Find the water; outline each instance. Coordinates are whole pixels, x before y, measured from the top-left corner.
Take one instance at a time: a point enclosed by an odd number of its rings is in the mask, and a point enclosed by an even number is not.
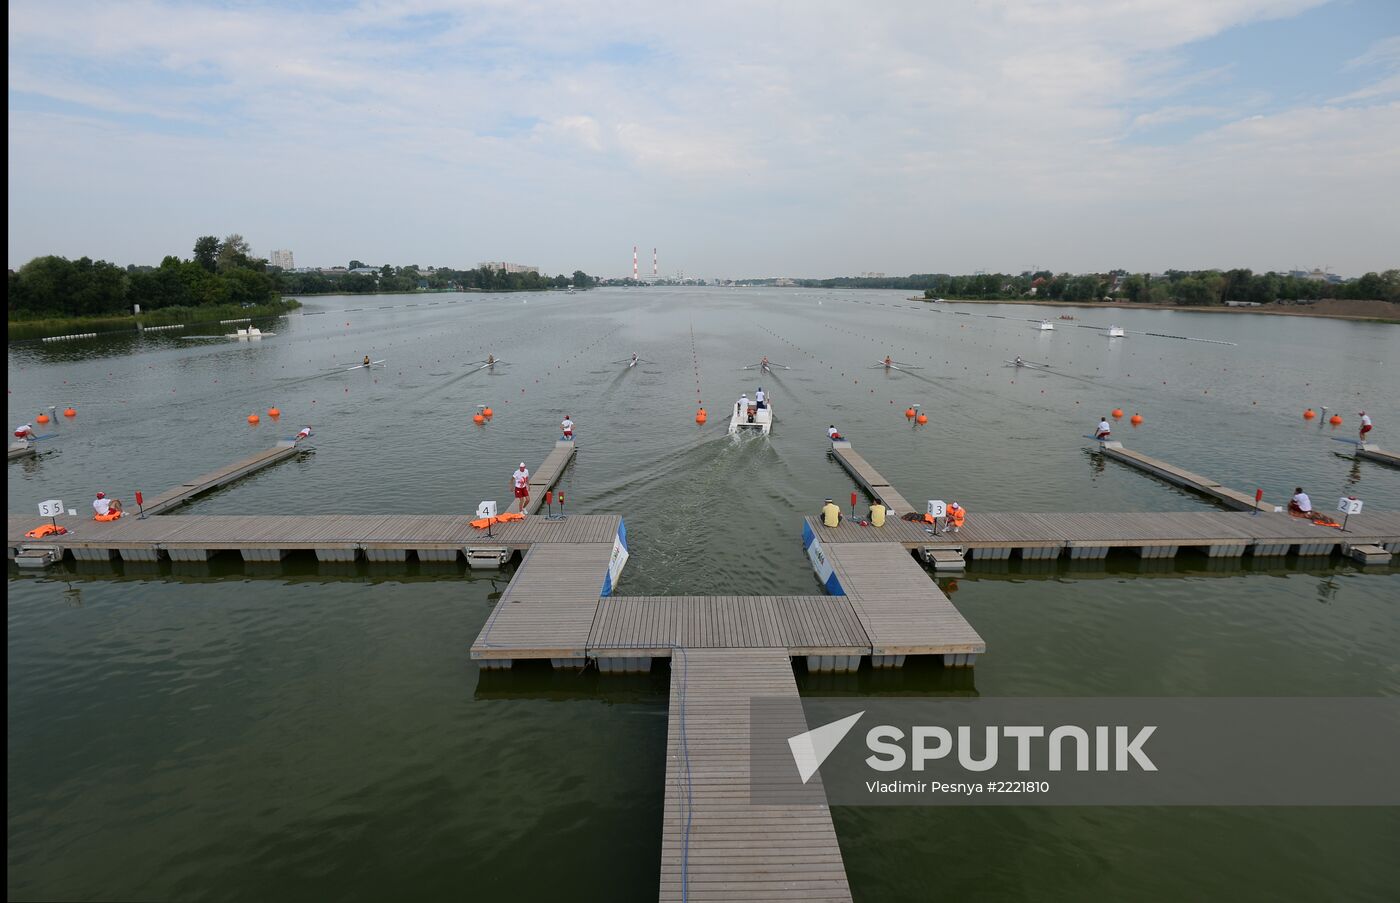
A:
[[[11,421],[73,403],[80,416],[51,425],[53,452],[8,468],[12,513],[54,496],[81,507],[99,487],[128,501],[136,488],[150,495],[314,426],[316,454],[274,467],[184,509],[202,513],[467,512],[485,497],[504,501],[514,465],[543,459],[566,412],[578,423],[579,457],[563,482],[570,512],[623,512],[633,552],[620,588],[625,593],[815,592],[798,540],[801,515],[851,491],[850,479],[828,458],[825,428],[833,421],[907,497],[956,499],[970,510],[1211,510],[1202,500],[1084,451],[1081,435],[1114,406],[1144,414],[1142,428],[1117,427],[1132,447],[1276,500],[1303,484],[1322,508],[1351,493],[1379,511],[1400,508],[1396,471],[1336,456],[1364,406],[1383,445],[1398,419],[1394,373],[1400,329],[1339,321],[1147,311],[1074,311],[1077,322],[1239,342],[1234,347],[1067,328],[1040,334],[1026,321],[1059,314],[1010,304],[930,308],[896,293],[749,289],[616,289],[577,294],[316,298],[259,344],[185,340],[173,335],[11,347]],[[629,678],[527,668],[504,674],[478,672],[466,652],[510,573],[487,577],[453,566],[324,565],[299,560],[262,572],[231,560],[196,566],[68,566],[37,577],[11,571],[8,617],[10,898],[199,899],[485,895],[538,899],[640,899],[655,895],[664,767],[666,671]],[[1185,560],[1165,563],[979,566],[958,581],[939,580],[992,650],[971,674],[915,666],[893,675],[799,676],[805,693],[980,693],[986,695],[1368,695],[1400,693],[1400,570]],[[833,812],[856,897],[898,899],[948,893],[997,898],[1384,897],[1400,878],[1391,850],[1400,830],[1394,810],[841,809]],[[763,384],[779,417],[770,440],[733,441],[724,432],[733,398]],[[1299,416],[1324,404],[1347,419],[1337,432]],[[1015,355],[1054,365],[1055,375],[1003,367]],[[887,354],[924,369],[890,373],[870,366]],[[389,361],[383,370],[344,372],[366,354]],[[931,423],[912,430],[901,412],[917,402]],[[486,372],[465,365],[491,352],[509,363]],[[741,371],[764,355],[791,370]],[[497,411],[484,428],[469,419],[479,403]],[[700,400],[712,415],[703,428],[692,421]],[[634,351],[656,364],[615,365]]]

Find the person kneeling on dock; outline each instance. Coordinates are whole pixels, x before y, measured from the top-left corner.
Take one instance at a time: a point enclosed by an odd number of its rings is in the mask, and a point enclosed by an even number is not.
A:
[[[1311,519],[1315,516],[1309,496],[1303,491],[1302,487],[1296,487],[1294,496],[1288,502],[1288,513],[1293,516]]]
[[[1099,440],[1104,440],[1109,438],[1111,434],[1111,427],[1106,416],[1101,419],[1095,431],[1094,439]]]
[[[98,491],[93,504],[95,519],[104,520],[114,520],[120,517],[122,512],[122,505],[119,499],[108,499],[104,492]]]
[[[946,521],[950,532],[955,533],[959,532],[965,521],[966,514],[966,510],[955,501],[953,501],[947,506],[946,513]]]
[[[825,527],[833,528],[839,525],[841,517],[841,512],[839,507],[835,505],[833,499],[827,498],[824,505],[821,510],[820,515],[823,523]]]
[[[31,424],[27,423],[15,428],[14,433],[15,438],[21,440],[31,440],[37,437]]]
[[[843,436],[835,427],[833,423],[828,429],[828,436],[831,441],[845,441]]]

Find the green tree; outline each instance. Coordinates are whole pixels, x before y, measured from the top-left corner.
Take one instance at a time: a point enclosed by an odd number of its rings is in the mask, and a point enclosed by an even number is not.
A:
[[[251,264],[250,255],[250,246],[242,236],[235,233],[226,237],[221,244],[218,251],[217,264],[218,271],[223,272],[238,267],[247,267]]]
[[[220,250],[220,243],[216,236],[202,236],[196,240],[193,251],[194,260],[207,271],[212,272],[216,271]]]
[[[348,269],[352,270],[362,268],[363,268],[367,265],[363,262],[355,259],[349,260]]]

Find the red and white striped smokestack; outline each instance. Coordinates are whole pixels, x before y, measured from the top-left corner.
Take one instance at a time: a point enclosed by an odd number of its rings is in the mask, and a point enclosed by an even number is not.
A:
[[[654,246],[653,253],[653,276],[656,277],[659,275],[658,268],[658,263],[657,250]]]
[[[634,246],[633,275],[634,282],[638,279],[639,275],[638,266],[638,250],[637,246]]]

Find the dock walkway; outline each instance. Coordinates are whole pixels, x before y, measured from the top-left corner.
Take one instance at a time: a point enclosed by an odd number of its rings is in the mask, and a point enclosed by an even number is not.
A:
[[[851,895],[829,807],[809,805],[755,805],[750,802],[750,697],[798,697],[798,692],[786,651],[779,650],[691,649],[679,649],[671,668],[659,900],[666,901],[754,900],[850,901]],[[795,717],[790,736],[807,730],[806,722]]]
[[[1375,445],[1367,443],[1362,443],[1357,446],[1356,456],[1395,467],[1400,467],[1400,454],[1387,451]]]
[[[291,440],[284,440],[274,447],[247,457],[227,466],[188,481],[152,499],[144,507],[144,513],[150,516],[164,513],[188,502],[201,495],[219,488],[279,462],[311,450],[299,448]]]
[[[1238,510],[1275,512],[1280,509],[1275,504],[1262,501],[1256,502],[1254,496],[1225,486],[1208,478],[1160,460],[1123,447],[1121,442],[1113,440],[1094,440],[1104,455],[1148,473],[1166,481],[1209,497],[1227,506]]]
[[[577,447],[575,441],[556,441],[553,449],[537,470],[531,473],[529,480],[530,499],[525,512],[532,514],[538,512],[544,505],[545,492],[552,490],[559,481],[565,468],[575,456]]]
[[[832,455],[856,480],[868,494],[880,500],[888,510],[889,516],[893,517],[918,510],[892,487],[860,454],[856,452],[849,441],[837,440],[832,442]]]

